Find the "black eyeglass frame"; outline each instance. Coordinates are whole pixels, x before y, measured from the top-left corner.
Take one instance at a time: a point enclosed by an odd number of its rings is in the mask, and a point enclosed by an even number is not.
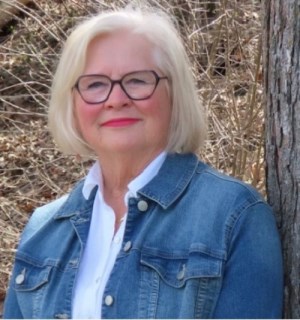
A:
[[[115,85],[115,84],[119,84],[123,91],[127,96],[130,99],[136,101],[146,100],[150,98],[154,93],[157,87],[160,80],[164,79],[168,79],[168,77],[166,76],[160,76],[153,70],[138,70],[126,74],[121,77],[121,78],[117,80],[113,80],[107,76],[102,74],[89,74],[80,76],[77,80],[73,88],[74,90],[75,88],[83,100],[85,102],[89,104],[97,104],[102,103],[108,100],[111,93]],[[139,72],[150,72],[154,75],[155,79],[155,83],[152,93],[147,96],[143,98],[132,98],[127,92],[125,88],[122,83],[123,79],[129,75]],[[111,87],[105,99],[100,101],[94,102],[87,101],[83,96],[79,88],[79,83],[82,78],[92,77],[95,76],[102,76],[110,80]]]

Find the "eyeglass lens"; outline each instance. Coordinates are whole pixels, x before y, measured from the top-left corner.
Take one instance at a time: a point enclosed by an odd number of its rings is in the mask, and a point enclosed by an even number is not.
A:
[[[160,79],[154,71],[136,71],[128,74],[124,76],[119,80],[112,80],[108,77],[104,75],[89,75],[80,77],[77,84],[77,88],[83,99],[88,103],[98,103],[103,102],[108,99],[113,87],[116,83],[120,84],[120,85],[129,98],[136,100],[141,100],[149,98],[153,93]]]

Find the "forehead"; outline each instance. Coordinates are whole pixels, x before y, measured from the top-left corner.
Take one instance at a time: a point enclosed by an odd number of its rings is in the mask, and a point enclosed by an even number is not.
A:
[[[156,55],[156,51],[154,46],[145,36],[131,32],[126,30],[122,31],[115,31],[111,33],[97,36],[90,43],[87,49],[85,69],[85,72],[112,72],[120,69],[121,73],[142,69],[146,69],[155,67]]]

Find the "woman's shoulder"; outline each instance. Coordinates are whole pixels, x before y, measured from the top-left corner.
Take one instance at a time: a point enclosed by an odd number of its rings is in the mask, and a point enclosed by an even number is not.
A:
[[[255,188],[248,184],[236,178],[225,174],[200,160],[196,154],[188,153],[190,154],[169,154],[157,176],[146,186],[142,189],[140,193],[158,201],[163,207],[167,207],[182,195],[187,200],[200,205],[204,202],[212,206],[224,207],[224,205],[235,207],[241,207],[260,202],[265,202],[263,198]]]
[[[46,221],[52,217],[62,206],[68,198],[69,194],[66,194],[54,200],[41,206],[35,209],[30,219],[31,222],[42,223],[40,222]]]
[[[50,221],[63,205],[66,201],[69,195],[67,194],[66,194],[54,200],[39,207],[35,209],[30,218],[23,232],[21,240],[24,241],[29,237],[36,231],[40,229],[49,221]]]
[[[81,211],[85,211],[91,207],[96,190],[91,194],[89,199],[87,202],[83,195],[82,190],[85,180],[83,179],[76,184],[70,191],[70,192],[58,198],[35,209],[29,220],[26,225],[21,237],[21,242],[23,242],[32,236],[44,227],[50,224],[55,220],[62,218],[67,218],[72,216],[76,214]]]
[[[228,174],[216,169],[209,165],[199,161],[198,166],[196,172],[197,173],[196,178],[201,184],[205,185],[206,192],[214,194],[215,196],[219,198],[223,197],[228,199],[233,197],[241,200],[246,199],[251,202],[259,202],[264,201],[262,194],[250,184]]]
[[[194,194],[198,192],[199,196],[199,207],[205,202],[206,218],[207,220],[209,216],[215,225],[216,221],[215,218],[219,222],[224,224],[228,230],[233,228],[233,225],[238,222],[242,224],[242,222],[249,223],[266,223],[273,227],[275,226],[274,214],[271,207],[260,192],[250,184],[217,170],[210,166],[199,162],[195,179],[195,187],[193,191]]]
[[[263,198],[254,187],[243,181],[226,173],[224,173],[201,160],[198,155],[191,153],[187,154],[169,154],[161,171],[161,179],[156,179],[158,183],[163,184],[163,179],[167,179],[171,182],[169,187],[171,187],[173,182],[177,190],[181,186],[188,186],[187,182],[190,182],[189,186],[193,189],[200,190],[203,194],[210,193],[214,194],[215,198],[219,198],[223,196],[237,195],[241,196],[243,194],[254,200],[260,200]]]

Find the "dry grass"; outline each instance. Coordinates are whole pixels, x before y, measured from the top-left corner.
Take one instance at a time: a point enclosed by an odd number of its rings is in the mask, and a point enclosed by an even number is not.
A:
[[[83,17],[103,9],[125,5],[128,1],[63,0],[49,1],[44,0],[34,1],[26,7],[13,0],[0,0],[0,13],[8,15],[12,6],[16,9],[0,34],[0,228],[0,300],[4,295],[18,237],[32,210],[36,207],[68,191],[75,181],[84,175],[90,163],[78,163],[75,158],[63,156],[55,147],[47,131],[46,118],[48,94],[52,76],[61,46],[71,28]],[[193,70],[199,89],[199,93],[207,107],[210,124],[208,141],[202,153],[203,158],[217,168],[251,183],[264,193],[263,128],[262,89],[261,85],[260,0],[206,0],[158,0],[148,2],[166,9],[177,17],[193,66]]]

